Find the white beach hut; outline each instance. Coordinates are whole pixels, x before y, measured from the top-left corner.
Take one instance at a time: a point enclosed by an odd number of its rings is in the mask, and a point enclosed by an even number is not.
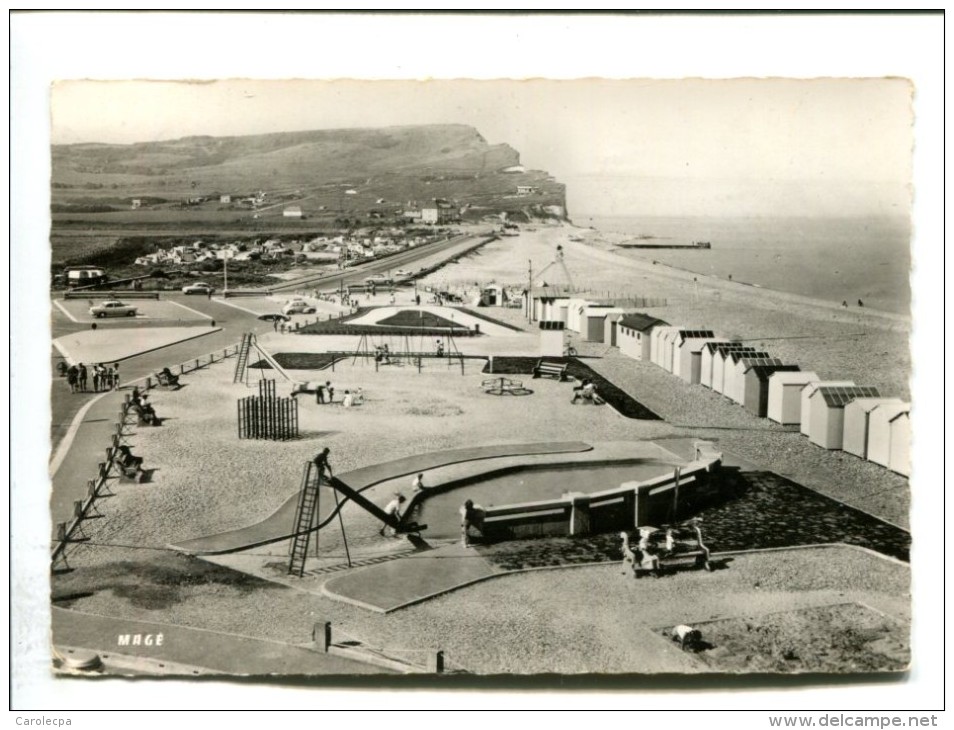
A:
[[[809,441],[827,449],[841,449],[843,442],[844,420],[844,408],[855,398],[879,397],[878,388],[870,386],[821,386],[810,397],[810,414]]]
[[[692,384],[700,382],[701,374],[701,352],[705,343],[714,338],[714,333],[710,330],[703,330],[680,330],[678,338],[674,345],[673,374]]]
[[[867,451],[871,413],[876,409],[885,405],[899,405],[902,401],[898,398],[856,398],[845,407],[843,441],[842,449],[847,452],[863,458],[867,458]]]
[[[750,364],[744,373],[743,380],[741,403],[746,410],[760,417],[766,417],[768,408],[769,382],[771,375],[777,372],[794,372],[799,370],[799,366],[792,364],[782,364],[780,360],[772,359],[772,362],[756,363]]]
[[[653,332],[659,327],[667,326],[667,323],[651,316],[639,313],[631,313],[623,315],[617,326],[617,343],[621,352],[636,360],[651,361],[651,341]]]
[[[678,332],[679,327],[668,326],[658,326],[652,330],[651,339],[651,361],[660,367],[664,367],[665,360],[664,351],[666,343],[666,339],[670,332],[674,331]]]
[[[814,394],[820,387],[851,386],[856,384],[852,381],[812,381],[803,387],[800,393],[800,400],[801,404],[799,417],[800,419],[800,433],[807,436],[810,434],[811,414],[811,399]]]
[[[769,375],[767,416],[770,420],[786,425],[801,424],[801,391],[807,384],[820,380],[817,374],[811,371],[777,371]]]
[[[765,361],[771,358],[769,353],[762,351],[751,352],[739,350],[729,352],[729,357],[726,361],[725,370],[723,395],[737,403],[741,403],[741,398],[739,394],[742,389],[745,369],[751,364],[770,364]]]
[[[740,346],[734,343],[733,345],[719,347],[713,359],[712,389],[717,393],[724,394],[725,388],[726,377],[725,373],[727,366],[731,365],[731,353],[736,352],[756,353],[756,351],[754,347],[744,345]]]
[[[700,360],[700,384],[708,388],[712,388],[713,360],[717,347],[720,345],[730,344],[727,340],[719,339],[715,338],[704,343],[701,353]]]
[[[680,337],[680,328],[673,328],[662,336],[662,361],[661,365],[667,372],[672,373],[673,371],[675,356],[675,349]]]
[[[908,475],[910,471],[910,422],[909,417],[910,403],[882,405],[872,411],[869,419],[868,460],[889,468],[901,474]]]
[[[594,303],[588,300],[579,298],[570,298],[567,304],[567,313],[566,328],[578,333],[582,333],[582,315],[586,308]]]

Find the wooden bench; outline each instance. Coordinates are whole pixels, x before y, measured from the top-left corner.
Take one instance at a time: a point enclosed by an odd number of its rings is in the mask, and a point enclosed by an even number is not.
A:
[[[117,449],[113,462],[120,471],[120,477],[121,481],[134,481],[138,483],[142,481],[145,473],[142,467],[143,459],[132,454],[127,446],[122,446]]]
[[[704,545],[700,529],[697,524],[682,528],[672,528],[664,530],[651,530],[647,528],[640,528],[641,538],[636,551],[643,559],[634,566],[634,572],[637,578],[649,572],[657,577],[662,573],[683,568],[703,568],[708,571],[712,570],[709,548]]]
[[[533,377],[538,378],[543,376],[556,378],[562,382],[567,380],[567,364],[551,361],[546,361],[542,359],[538,361],[533,370]]]

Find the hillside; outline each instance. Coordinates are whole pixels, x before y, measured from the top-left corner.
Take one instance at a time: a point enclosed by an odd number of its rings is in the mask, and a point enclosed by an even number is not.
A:
[[[459,207],[473,206],[484,213],[504,211],[565,211],[564,186],[542,171],[505,171],[520,165],[519,153],[507,144],[489,145],[476,129],[463,125],[430,125],[363,129],[318,130],[235,137],[198,137],[125,145],[97,144],[53,145],[52,150],[52,183],[54,224],[103,223],[126,225],[133,198],[141,201],[141,213],[214,202],[219,219],[226,211],[245,212],[237,199],[265,191],[267,204],[298,203],[306,217],[346,214],[355,217],[378,211],[389,216],[411,203],[420,205],[439,197]],[[517,185],[535,188],[531,193],[517,197]],[[232,198],[223,209],[221,202],[225,194]]]

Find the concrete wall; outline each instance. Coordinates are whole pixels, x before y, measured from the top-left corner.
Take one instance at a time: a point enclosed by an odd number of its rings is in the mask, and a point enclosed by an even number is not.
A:
[[[705,449],[706,458],[688,463],[680,470],[641,482],[626,482],[615,488],[594,494],[568,493],[558,499],[486,508],[483,534],[486,540],[494,541],[544,536],[565,536],[602,533],[618,530],[630,530],[643,525],[658,525],[689,517],[705,504],[719,496],[721,484],[720,473],[721,455]]]

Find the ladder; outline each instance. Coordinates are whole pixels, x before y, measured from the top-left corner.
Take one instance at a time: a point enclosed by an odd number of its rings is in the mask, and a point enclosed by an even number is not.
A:
[[[290,547],[289,574],[302,577],[304,571],[311,530],[313,526],[318,509],[319,495],[319,489],[321,485],[321,470],[312,462],[307,462],[303,473],[301,491],[294,524],[294,533]]]
[[[244,333],[239,349],[233,381],[233,383],[239,383],[243,381],[248,360],[249,353],[251,345],[255,337],[253,333]]]

